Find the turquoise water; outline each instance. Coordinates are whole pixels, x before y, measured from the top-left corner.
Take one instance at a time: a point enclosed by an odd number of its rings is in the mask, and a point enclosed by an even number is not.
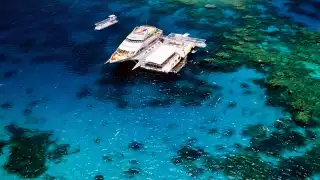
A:
[[[210,45],[207,50],[211,51],[220,41],[214,38],[215,32],[208,29],[208,23],[218,27],[232,27],[237,20],[237,11],[226,7],[220,19],[200,18],[198,24],[189,23],[187,12],[207,11],[202,7],[163,1],[65,1],[36,1],[32,2],[13,0],[5,4],[0,10],[9,15],[1,18],[0,32],[0,105],[0,120],[1,125],[0,136],[4,142],[20,132],[16,129],[13,134],[8,133],[8,125],[12,124],[20,127],[53,132],[49,139],[56,140],[55,144],[70,144],[68,152],[62,150],[57,153],[63,157],[55,159],[46,158],[45,163],[47,170],[33,179],[50,179],[49,176],[69,180],[101,179],[100,175],[107,179],[157,179],[161,180],[180,179],[231,179],[220,172],[211,172],[202,169],[199,176],[194,176],[181,165],[175,165],[172,161],[181,147],[186,146],[198,147],[217,157],[223,157],[238,151],[235,145],[248,146],[250,139],[241,133],[250,125],[261,124],[271,133],[273,129],[272,125],[280,119],[291,116],[278,107],[268,106],[265,90],[252,81],[265,78],[265,75],[245,66],[234,72],[203,71],[196,63],[210,56],[202,51],[189,57],[189,62],[179,75],[167,75],[142,71],[143,70],[130,71],[134,64],[128,63],[105,65],[103,64],[127,34],[137,25],[147,23],[158,27],[166,32],[189,33],[195,37],[207,39]],[[1,179],[7,180],[24,179],[18,173],[8,172],[4,167],[9,158],[11,146],[6,145],[0,158],[1,165],[0,172]],[[99,32],[93,30],[93,24],[111,14],[116,14],[120,20],[119,24]],[[290,13],[283,9],[278,10],[293,17],[292,22],[303,21],[314,30],[319,30],[318,24],[307,16]],[[283,8],[282,2],[273,1],[276,6]],[[21,160],[22,167],[31,166]],[[266,8],[262,5],[257,7],[262,11]],[[276,29],[271,26],[267,30],[271,31]]]

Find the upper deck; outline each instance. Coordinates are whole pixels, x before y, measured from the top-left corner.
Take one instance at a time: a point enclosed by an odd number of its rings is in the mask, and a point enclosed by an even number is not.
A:
[[[135,27],[135,28],[127,37],[128,39],[136,41],[142,41],[148,38],[150,35],[154,34],[157,30],[160,31],[160,30],[155,27],[151,26],[137,26],[139,27]]]

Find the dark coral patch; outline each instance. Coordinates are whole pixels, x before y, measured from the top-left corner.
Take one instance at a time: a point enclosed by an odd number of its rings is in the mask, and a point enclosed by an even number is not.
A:
[[[172,98],[168,98],[166,99],[153,99],[147,102],[146,105],[148,107],[167,107],[174,103],[174,100]]]
[[[232,146],[237,149],[243,148],[242,147],[242,145],[238,143],[236,143]]]
[[[24,115],[27,116],[31,115],[32,111],[31,109],[26,108],[23,112]]]
[[[210,128],[208,131],[208,134],[212,134],[210,135],[217,134],[218,133],[218,129],[214,128]]]
[[[132,165],[138,165],[140,163],[136,160],[131,160],[128,162]]]
[[[223,145],[217,145],[216,144],[215,149],[221,151],[219,150],[224,150],[226,147]]]
[[[232,102],[228,103],[227,107],[230,108],[234,108],[238,105],[237,104],[236,102]]]
[[[264,79],[253,79],[252,82],[256,85],[260,86],[261,88],[265,88],[267,84],[266,85],[266,80]]]
[[[264,178],[269,176],[272,169],[272,167],[266,163],[265,163],[259,159],[259,157],[255,154],[248,154],[244,156],[234,155],[228,155],[222,164],[224,168],[224,173],[230,177],[239,177],[239,179],[264,179]]]
[[[49,138],[52,134],[47,132],[37,134],[32,136],[21,136],[20,132],[22,132],[25,130],[18,130],[18,136],[13,136],[10,141],[11,146],[11,150],[10,155],[8,160],[4,166],[5,170],[10,173],[16,174],[23,178],[34,178],[38,177],[47,171],[45,153],[50,141]]]
[[[280,132],[274,132],[270,134],[267,138],[261,139],[256,138],[252,139],[250,149],[256,152],[263,152],[269,155],[274,156],[279,156],[282,151],[286,150],[293,151],[295,148],[299,147],[304,146],[306,142],[306,138],[298,132],[292,131],[282,133]]]
[[[140,171],[142,171],[138,168],[130,168],[126,170],[123,172],[123,175],[127,178],[133,178],[139,174],[140,174]]]
[[[8,56],[6,54],[2,53],[0,53],[0,63],[3,62],[7,61],[8,60]]]
[[[40,100],[36,100],[29,102],[27,106],[30,108],[32,108],[39,105],[40,104]]]
[[[250,95],[254,93],[250,90],[246,90],[242,93],[245,95]]]
[[[107,155],[106,155],[102,157],[103,161],[106,162],[112,162],[113,160],[113,158],[111,156]]]
[[[103,175],[96,175],[94,178],[94,180],[104,180],[104,179]]]
[[[52,147],[54,147],[49,149],[51,150],[47,150],[46,157],[47,155],[47,158],[55,163],[59,163],[62,162],[63,158],[68,155],[75,154],[80,152],[80,148],[71,148],[70,144],[58,144],[54,143]]]
[[[29,129],[25,128],[22,128],[17,126],[13,124],[11,124],[6,126],[5,125],[5,129],[10,135],[11,133],[11,136],[15,138],[24,136],[24,135],[28,133],[32,133],[33,131]]]
[[[185,144],[189,145],[187,146],[192,146],[194,144],[198,141],[198,139],[193,137],[189,137],[186,141]]]
[[[70,146],[69,144],[62,144],[60,145],[55,145],[55,148],[47,153],[47,155],[48,159],[56,163],[60,163],[62,160],[63,156],[65,156],[69,154],[69,150]]]
[[[16,75],[17,73],[17,71],[13,70],[9,70],[11,71],[8,71],[3,74],[3,78],[5,79],[9,79]]]
[[[44,174],[43,180],[56,180],[57,178],[48,174],[46,174],[45,176]]]
[[[187,172],[190,177],[196,178],[203,174],[205,171],[206,170],[200,167],[195,166],[197,165],[189,165],[187,169]]]
[[[225,133],[224,131],[222,135],[226,137],[230,137],[234,134],[234,130],[233,129],[229,129],[225,131]]]
[[[101,141],[101,139],[99,138],[95,138],[94,141],[94,143],[99,144]]]
[[[42,131],[23,128],[11,124],[5,127],[5,129],[11,136],[8,145],[10,145],[10,153],[9,158],[5,165],[4,164],[4,169],[9,173],[15,174],[23,178],[37,178],[46,172],[48,168],[47,169],[46,162],[47,158],[51,160],[60,160],[63,155],[79,152],[76,150],[70,153],[69,151],[67,154],[68,145],[58,145],[55,141],[51,140],[52,135],[52,131]],[[54,148],[50,148],[53,144]]]
[[[2,149],[9,143],[5,141],[0,141],[0,155],[4,154],[3,153],[3,150]]]
[[[129,143],[128,148],[132,150],[140,150],[144,148],[144,145],[142,143],[135,141],[133,141]]]
[[[205,154],[204,150],[200,148],[192,148],[188,146],[186,146],[182,147],[182,148],[178,150],[177,155],[178,153],[178,157],[182,162],[189,161],[193,161],[198,160],[201,156]]]
[[[173,159],[172,157],[172,162],[174,165],[178,165],[178,164],[182,163],[182,159],[179,157],[174,157]]]
[[[307,129],[306,130],[306,137],[311,140],[316,140],[317,138],[317,133],[312,131],[313,130]]]
[[[246,89],[250,87],[249,84],[244,83],[240,83],[240,87]]]
[[[76,97],[79,99],[82,99],[87,97],[91,95],[92,93],[92,89],[87,87],[83,87],[76,93]]]
[[[34,91],[34,89],[32,88],[27,88],[25,91],[26,95],[27,93],[28,95],[33,93]]]
[[[247,127],[247,128],[242,131],[242,135],[245,136],[255,138],[262,138],[266,137],[266,133],[264,125],[260,124],[255,124],[257,125],[251,125]]]
[[[299,158],[291,158],[281,161],[277,169],[274,173],[274,175],[273,173],[274,179],[309,179],[313,172],[313,165],[309,163],[306,160],[308,159],[301,157],[297,157]]]
[[[294,122],[290,120],[289,120],[280,119],[276,121],[273,125],[273,127],[277,129],[278,130],[284,130],[289,129],[295,126]]]
[[[9,102],[4,102],[3,105],[2,103],[0,107],[3,109],[11,109],[13,107],[13,103]]]
[[[218,170],[223,170],[224,168],[223,164],[223,160],[222,160],[219,158],[215,158],[211,156],[208,156],[204,158],[203,162],[203,166],[209,170],[213,172],[220,171]]]

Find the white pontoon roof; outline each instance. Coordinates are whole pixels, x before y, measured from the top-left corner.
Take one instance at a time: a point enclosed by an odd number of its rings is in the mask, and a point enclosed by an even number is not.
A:
[[[174,53],[175,53],[175,47],[173,46],[166,45],[162,45],[154,52],[147,57],[146,60],[148,62],[154,63],[160,65],[166,60]]]

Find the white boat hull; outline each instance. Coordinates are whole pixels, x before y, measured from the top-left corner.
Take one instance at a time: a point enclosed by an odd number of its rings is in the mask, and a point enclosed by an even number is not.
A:
[[[119,22],[116,20],[112,22],[108,22],[104,24],[96,25],[97,26],[93,29],[97,30],[101,30],[115,24]]]

